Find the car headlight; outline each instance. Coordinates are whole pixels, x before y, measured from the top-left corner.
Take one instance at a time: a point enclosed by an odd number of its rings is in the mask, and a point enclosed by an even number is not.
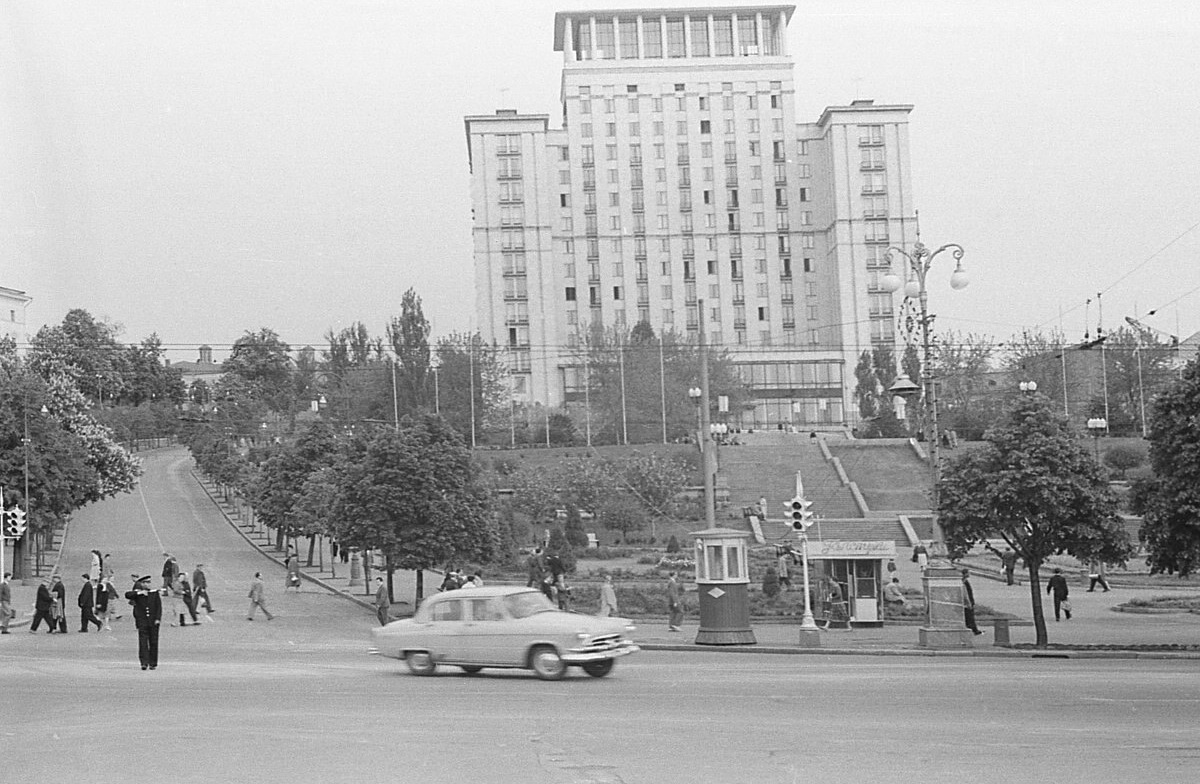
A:
[[[585,632],[577,632],[575,636],[577,640],[582,641],[586,640],[591,636]]]
[[[631,633],[635,631],[636,630],[636,626],[632,624],[629,624],[625,626],[625,631]]]

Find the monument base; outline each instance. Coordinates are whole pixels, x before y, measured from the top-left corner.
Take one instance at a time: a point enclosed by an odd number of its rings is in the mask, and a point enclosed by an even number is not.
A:
[[[954,628],[920,627],[919,632],[919,643],[921,647],[935,649],[969,649],[974,647],[973,640],[974,635],[972,631],[964,627],[958,629]]]
[[[693,643],[700,645],[753,645],[757,642],[752,630],[748,628],[739,630],[730,629],[708,630],[700,628]]]
[[[815,626],[811,628],[800,627],[799,632],[798,646],[808,648],[817,648],[822,647],[820,634],[820,630]]]

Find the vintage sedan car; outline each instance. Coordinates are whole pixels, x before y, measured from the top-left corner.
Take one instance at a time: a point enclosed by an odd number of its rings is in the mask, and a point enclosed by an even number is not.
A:
[[[456,666],[473,675],[484,668],[523,668],[533,670],[538,677],[548,680],[563,678],[569,665],[581,667],[589,676],[602,677],[611,672],[616,659],[640,650],[626,635],[634,628],[627,619],[598,617],[560,610],[537,589],[512,586],[488,586],[448,591],[425,599],[414,616],[372,630],[371,653],[403,660],[413,674],[432,675],[439,664]]]

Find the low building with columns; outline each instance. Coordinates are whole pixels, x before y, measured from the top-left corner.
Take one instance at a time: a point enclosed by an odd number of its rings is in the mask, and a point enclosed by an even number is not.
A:
[[[747,409],[731,413],[731,424],[760,428],[832,428],[855,423],[854,367],[861,352],[896,340],[893,296],[880,288],[888,245],[908,246],[915,238],[915,210],[910,181],[908,105],[859,100],[826,108],[814,123],[795,120],[796,79],[786,36],[794,5],[561,12],[555,16],[553,48],[562,53],[561,116],[504,109],[465,118],[471,177],[477,317],[484,340],[506,347],[516,399],[557,407],[582,401],[584,370],[579,338],[591,324],[629,328],[646,321],[656,334],[673,333],[729,351],[752,391]]]

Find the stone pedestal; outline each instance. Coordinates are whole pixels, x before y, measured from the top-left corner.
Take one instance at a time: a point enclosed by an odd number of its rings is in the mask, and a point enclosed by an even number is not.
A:
[[[919,643],[922,647],[934,649],[973,649],[973,632],[966,628],[963,610],[963,589],[961,572],[946,562],[933,561],[926,569],[922,579],[926,601],[926,624],[919,629]]]
[[[822,646],[819,627],[818,629],[815,625],[811,627],[800,626],[798,643],[799,647],[810,648],[818,648]]]

